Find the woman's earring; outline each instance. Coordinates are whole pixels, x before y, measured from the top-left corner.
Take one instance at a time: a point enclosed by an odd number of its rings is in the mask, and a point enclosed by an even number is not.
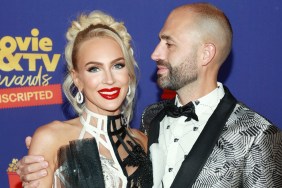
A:
[[[84,98],[82,92],[80,91],[78,91],[75,98],[76,98],[76,100],[78,104],[82,104]]]
[[[131,88],[129,84],[127,95],[128,97],[131,93]]]

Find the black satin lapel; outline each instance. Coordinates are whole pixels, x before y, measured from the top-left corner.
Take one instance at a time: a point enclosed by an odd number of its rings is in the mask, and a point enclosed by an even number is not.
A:
[[[155,118],[151,121],[149,130],[148,135],[148,144],[149,148],[153,143],[158,143],[158,141],[160,125],[159,125],[163,118],[164,118],[165,114],[164,110],[165,109],[161,110]]]
[[[174,99],[172,100],[165,101],[160,105],[164,105],[164,107],[163,108],[151,122],[149,127],[148,136],[148,148],[154,143],[158,143],[159,131],[160,127],[160,123],[165,116],[166,114],[165,110],[165,106],[166,104],[175,102],[174,101]]]
[[[205,127],[194,145],[184,161],[183,162],[172,184],[171,188],[187,187],[191,187],[194,183],[206,162],[222,132],[223,128],[229,117],[233,111],[237,102],[237,101],[228,90],[229,89],[225,88],[225,95],[212,115],[205,126]]]

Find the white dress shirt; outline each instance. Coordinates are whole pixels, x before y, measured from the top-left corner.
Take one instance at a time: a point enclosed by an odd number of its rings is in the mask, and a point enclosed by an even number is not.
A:
[[[174,118],[166,116],[164,118],[160,123],[159,144],[160,147],[163,152],[163,156],[157,156],[166,164],[162,166],[160,172],[163,172],[162,183],[154,184],[159,186],[160,188],[163,183],[163,187],[168,188],[170,187],[186,156],[190,151],[197,139],[201,133],[205,125],[217,106],[224,95],[224,90],[222,84],[218,82],[218,87],[214,90],[205,96],[195,101],[192,101],[195,106],[195,111],[198,117],[199,121],[192,119],[185,123],[186,117],[182,116],[178,118]],[[178,106],[182,106],[179,101],[178,97],[176,96],[175,104]]]

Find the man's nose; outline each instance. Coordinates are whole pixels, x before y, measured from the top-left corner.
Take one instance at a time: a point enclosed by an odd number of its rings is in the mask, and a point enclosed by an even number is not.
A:
[[[163,55],[162,51],[163,51],[160,42],[156,47],[151,55],[151,59],[155,61],[158,61],[164,58],[162,57]]]

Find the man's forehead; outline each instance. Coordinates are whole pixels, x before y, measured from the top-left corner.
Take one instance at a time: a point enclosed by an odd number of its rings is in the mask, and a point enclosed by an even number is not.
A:
[[[192,31],[196,29],[195,24],[193,20],[193,17],[187,17],[185,18],[177,16],[176,17],[172,16],[173,17],[169,17],[165,23],[159,34],[159,37],[163,39],[173,39],[178,37],[178,35],[181,35],[185,33],[189,33],[189,31]]]
[[[192,11],[185,10],[179,9],[181,10],[178,10],[171,12],[164,24],[163,30],[164,29],[172,27],[176,28],[181,27],[187,26],[188,25],[192,25],[194,23],[195,19],[198,16]]]
[[[159,34],[159,38],[163,40],[170,41],[174,40],[175,36],[175,33],[177,33],[176,29],[177,30],[176,26],[169,24],[165,24],[161,30]]]

